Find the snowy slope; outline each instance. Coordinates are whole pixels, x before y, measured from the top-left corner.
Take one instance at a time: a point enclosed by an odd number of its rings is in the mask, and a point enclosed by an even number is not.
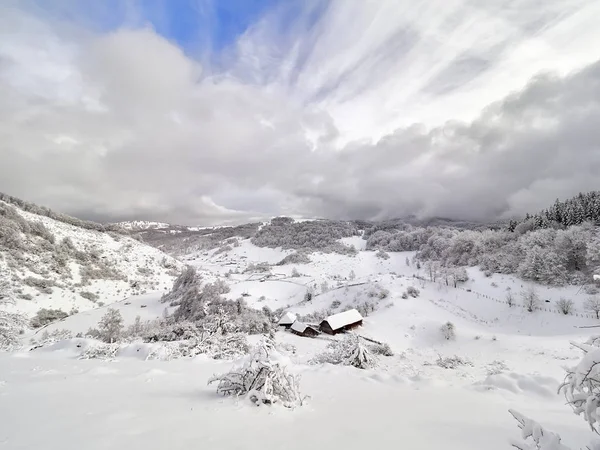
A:
[[[212,374],[228,370],[232,362],[208,360],[146,361],[138,344],[125,344],[115,361],[79,361],[76,339],[50,348],[12,354],[0,354],[0,418],[7,427],[0,429],[0,444],[10,448],[105,448],[184,449],[199,445],[218,449],[255,448],[267,449],[321,447],[360,449],[394,444],[407,449],[507,449],[509,438],[518,436],[517,426],[507,411],[511,407],[535,418],[576,448],[588,443],[583,422],[572,413],[555,391],[564,374],[563,366],[574,364],[578,357],[568,341],[582,341],[591,336],[598,321],[580,310],[586,296],[575,287],[555,288],[535,287],[544,302],[541,309],[529,314],[523,307],[510,307],[503,301],[508,288],[517,295],[530,285],[510,275],[486,277],[477,269],[469,269],[470,280],[456,288],[439,281],[426,281],[426,273],[411,262],[414,252],[390,253],[388,260],[366,251],[360,237],[342,240],[361,250],[355,257],[313,252],[308,264],[274,266],[293,251],[257,247],[244,239],[224,253],[217,249],[187,254],[185,263],[194,265],[207,283],[224,277],[231,288],[228,299],[244,298],[250,307],[278,309],[313,317],[351,307],[366,308],[363,326],[356,331],[361,336],[388,343],[395,355],[379,357],[377,367],[371,370],[309,363],[337,337],[302,338],[280,329],[275,338],[288,352],[292,371],[301,375],[302,392],[311,396],[306,405],[293,411],[276,408],[257,408],[244,401],[219,397],[206,383]],[[130,325],[138,314],[144,320],[160,317],[165,309],[158,293],[135,296],[113,303]],[[79,313],[46,327],[48,331],[65,328],[76,334],[96,325],[108,307]],[[574,300],[578,313],[567,316],[557,313],[552,304],[563,296]],[[456,355],[466,363],[453,369],[442,368],[436,361]],[[456,327],[456,340],[447,341],[439,328],[450,320]],[[263,262],[271,264],[270,274],[249,268]],[[38,433],[19,432],[23,423],[34,424]],[[417,297],[403,295],[410,286],[419,290]],[[54,417],[51,412],[60,409],[61,417]],[[24,341],[36,335],[25,334]],[[26,407],[35,401],[36,409]]]
[[[12,208],[29,224],[42,223],[50,236],[46,240],[25,232],[20,233],[21,248],[17,251],[0,245],[0,270],[9,273],[12,293],[16,300],[15,310],[32,315],[41,308],[56,308],[68,312],[73,309],[84,311],[121,300],[131,295],[154,291],[163,291],[171,286],[174,278],[183,266],[180,262],[156,249],[124,235],[86,229],[27,212],[1,202],[2,206]]]

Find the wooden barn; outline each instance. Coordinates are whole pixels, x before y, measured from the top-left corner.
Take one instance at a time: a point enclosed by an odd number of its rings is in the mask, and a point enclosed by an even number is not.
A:
[[[321,322],[320,327],[320,331],[327,334],[334,335],[345,331],[350,330],[362,325],[363,318],[359,312],[355,309],[352,309],[347,311],[330,316]]]
[[[289,329],[296,320],[296,315],[290,312],[286,312],[279,320],[278,322],[278,326],[282,326],[286,328],[287,329]]]
[[[317,337],[320,333],[316,326],[300,322],[296,320],[290,328],[291,332],[294,334],[305,337]]]

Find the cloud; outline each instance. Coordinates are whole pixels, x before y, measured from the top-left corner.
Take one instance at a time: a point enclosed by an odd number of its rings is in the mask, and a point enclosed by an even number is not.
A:
[[[0,190],[72,214],[101,221],[142,219],[194,224],[213,224],[281,214],[343,218],[387,218],[411,214],[487,220],[533,211],[579,191],[595,189],[600,168],[600,66],[581,42],[599,43],[600,33],[589,18],[598,6],[593,1],[546,1],[542,15],[536,2],[520,0],[507,10],[480,6],[477,2],[455,1],[447,9],[432,0],[415,9],[396,2],[304,2],[292,19],[282,5],[253,25],[222,55],[219,69],[189,55],[187,51],[159,34],[149,25],[100,31],[40,16],[30,9],[2,7],[0,16]]]

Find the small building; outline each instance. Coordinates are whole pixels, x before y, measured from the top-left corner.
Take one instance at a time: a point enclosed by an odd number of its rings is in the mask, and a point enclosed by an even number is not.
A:
[[[320,331],[327,334],[333,335],[350,330],[362,325],[363,318],[359,312],[355,309],[353,309],[330,316],[321,322],[320,327]]]
[[[299,336],[308,337],[317,337],[320,333],[316,326],[304,323],[296,320],[290,328],[291,332]]]
[[[296,316],[294,313],[290,312],[286,312],[279,320],[278,322],[278,326],[282,326],[286,328],[287,329],[289,329],[296,320]]]

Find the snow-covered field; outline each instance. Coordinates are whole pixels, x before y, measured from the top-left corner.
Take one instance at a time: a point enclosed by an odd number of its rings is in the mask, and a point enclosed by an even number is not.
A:
[[[357,449],[387,447],[414,449],[508,449],[508,440],[519,435],[516,423],[507,411],[510,407],[538,420],[576,448],[589,442],[583,423],[555,392],[564,374],[563,366],[573,366],[581,355],[569,346],[569,341],[583,341],[593,334],[597,319],[583,315],[562,315],[553,310],[553,301],[567,295],[580,307],[586,296],[575,287],[561,289],[536,287],[547,308],[531,313],[503,302],[508,288],[517,295],[530,285],[512,276],[485,276],[476,269],[469,269],[470,280],[456,288],[441,282],[425,281],[425,271],[405,262],[413,253],[390,253],[387,260],[362,250],[355,258],[336,254],[312,254],[310,264],[273,266],[271,277],[243,271],[250,263],[276,263],[292,251],[254,247],[248,240],[226,253],[204,252],[187,256],[186,263],[196,266],[207,282],[228,274],[231,300],[243,295],[250,307],[284,308],[300,315],[372,302],[377,307],[364,320],[358,334],[390,344],[395,356],[379,357],[379,366],[368,371],[342,366],[308,364],[309,360],[324,350],[332,337],[304,338],[279,330],[275,339],[287,349],[292,371],[301,375],[301,391],[310,397],[301,408],[256,407],[246,400],[219,397],[206,381],[215,373],[229,370],[233,362],[211,360],[204,357],[171,361],[148,361],[142,347],[125,343],[114,361],[77,360],[84,339],[30,351],[0,354],[0,448],[12,449],[185,449],[199,447],[214,449],[304,449],[314,447]],[[143,319],[159,318],[165,307],[158,293],[132,297],[112,304],[130,325],[138,314]],[[107,306],[74,315],[46,328],[84,332],[100,320]],[[460,356],[467,364],[448,370],[435,364],[439,357]],[[439,328],[448,321],[455,323],[456,340],[446,341]],[[420,290],[419,297],[401,298],[409,285]],[[343,239],[360,250],[364,244],[360,238]],[[314,293],[312,301],[304,301],[308,289]],[[35,336],[24,335],[24,342]]]

